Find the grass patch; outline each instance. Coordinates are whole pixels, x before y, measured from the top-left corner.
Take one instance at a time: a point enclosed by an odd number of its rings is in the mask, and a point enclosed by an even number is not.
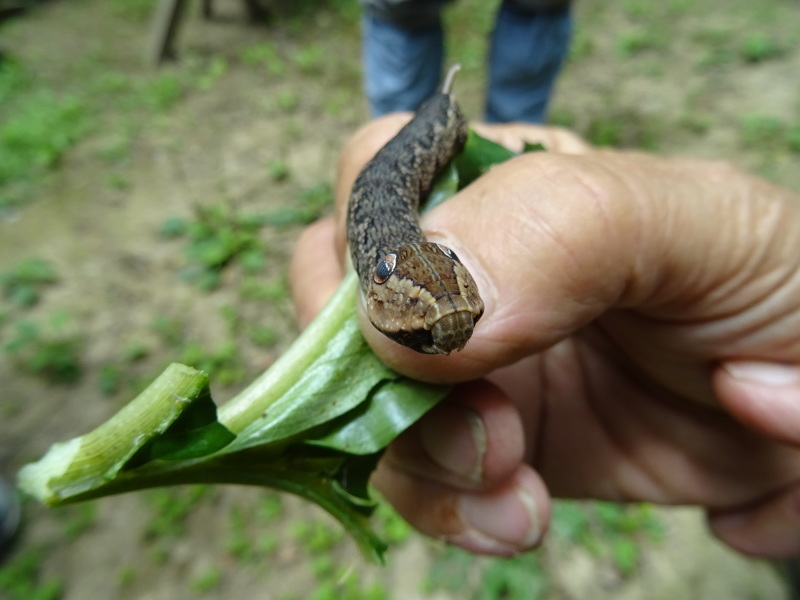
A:
[[[195,64],[195,72],[193,76],[193,85],[195,89],[202,91],[206,91],[210,89],[227,73],[229,66],[228,61],[224,58],[220,56],[215,56],[207,61],[200,61]]]
[[[800,121],[788,129],[786,136],[787,147],[791,152],[796,153],[800,153]]]
[[[528,600],[539,597],[543,597],[546,592],[547,584],[544,572],[538,561],[531,555],[526,555],[503,560],[499,559],[490,560],[484,568],[479,586],[473,596],[474,600]]]
[[[382,539],[390,546],[399,545],[408,540],[412,533],[413,529],[406,521],[402,519],[396,511],[386,502],[381,502],[378,506],[373,517],[376,523],[375,527],[380,533]]]
[[[251,539],[249,535],[250,528],[249,523],[249,516],[239,507],[235,506],[230,509],[228,521],[229,525],[227,538],[225,542],[225,547],[228,553],[237,559],[244,562],[254,562],[259,558],[257,546]]]
[[[257,44],[245,47],[240,51],[239,56],[240,60],[246,65],[259,67],[264,69],[269,75],[276,76],[284,75],[286,71],[286,61],[281,55],[276,44],[269,42],[262,42]]]
[[[302,47],[295,52],[293,57],[295,64],[302,73],[306,75],[318,75],[322,73],[325,63],[325,57],[324,53],[320,47],[314,44],[309,44]]]
[[[72,148],[95,131],[110,138],[107,146],[99,151],[111,161],[127,157],[133,133],[156,114],[167,113],[179,104],[190,91],[205,91],[213,87],[228,71],[228,62],[219,56],[208,60],[188,57],[180,70],[168,70],[131,72],[131,68],[111,66],[106,56],[77,56],[58,76],[33,73],[34,66],[7,58],[0,63],[0,215],[31,200],[41,188],[48,175],[57,169]],[[153,0],[135,0],[131,3],[114,0],[114,12],[130,12],[129,18],[136,21],[142,13],[151,13]],[[120,176],[109,180],[112,187],[125,190],[130,184]]]
[[[115,13],[128,20],[133,20],[141,22],[146,22],[150,20],[155,6],[155,0],[112,0],[111,5]]]
[[[771,36],[763,33],[752,33],[745,36],[739,44],[738,51],[740,58],[747,63],[756,63],[779,57],[785,52],[780,44]]]
[[[565,541],[568,546],[578,546],[588,549],[598,560],[612,564],[624,578],[631,576],[638,565],[643,546],[663,538],[663,528],[649,505],[620,505],[612,503],[559,501],[554,504],[550,531],[555,538]],[[446,547],[433,563],[423,582],[423,592],[429,594],[439,591],[467,600],[538,600],[548,597],[549,583],[542,557],[539,553],[532,552],[511,558],[478,558],[467,552],[454,547]]]
[[[273,160],[267,166],[267,170],[272,181],[276,183],[280,183],[288,180],[291,174],[290,168],[284,161],[278,160]]]
[[[54,269],[47,261],[37,258],[30,258],[20,262],[7,271],[0,273],[0,285],[6,298],[14,305],[25,308],[33,306],[39,302],[43,289],[47,286],[56,282],[58,278]]]
[[[616,42],[618,53],[623,57],[628,58],[646,51],[653,51],[661,49],[666,46],[666,40],[662,34],[651,28],[638,28],[622,33],[617,37]]]
[[[21,320],[16,323],[15,331],[11,338],[4,346],[4,351],[22,371],[32,375],[41,376],[54,383],[69,384],[77,382],[83,374],[84,370],[80,355],[85,341],[79,334],[66,332],[65,328],[68,318],[66,314],[60,313],[53,316],[45,327],[31,320]]]
[[[45,556],[44,550],[34,548],[16,555],[7,563],[0,568],[0,596],[5,600],[57,600],[62,597],[64,590],[63,582],[56,578],[43,579],[40,575],[40,565]]]
[[[800,122],[790,125],[780,118],[771,115],[751,114],[743,117],[740,123],[740,139],[743,146],[750,151],[770,152],[800,152]]]
[[[65,507],[65,511],[61,515],[64,521],[64,534],[65,540],[70,542],[78,539],[81,535],[90,530],[97,520],[97,506],[96,502],[87,502],[87,503],[72,507]]]
[[[90,130],[90,122],[86,103],[78,96],[67,93],[59,93],[36,84],[31,76],[17,63],[8,60],[0,63],[0,150],[0,212],[21,204],[27,199],[30,186],[58,165],[67,151]]]
[[[547,588],[547,580],[541,565],[539,555],[535,553],[527,553],[514,558],[480,559],[469,553],[454,547],[448,547],[432,565],[423,583],[423,592],[431,594],[437,591],[443,591],[454,597],[462,598],[466,600],[536,600],[544,598]]]
[[[210,486],[200,485],[195,485],[172,489],[163,488],[142,493],[147,502],[154,510],[154,515],[144,532],[145,536],[152,539],[169,538],[177,538],[186,534],[186,521],[195,508],[206,498],[211,490]]]
[[[582,133],[589,142],[596,146],[638,148],[651,151],[659,148],[660,129],[661,125],[655,120],[647,116],[632,112],[622,113],[616,114],[610,114],[603,116],[596,116],[589,121]]]
[[[694,41],[704,48],[705,52],[701,56],[699,64],[700,68],[710,68],[728,66],[737,63],[747,65],[752,65],[780,58],[786,54],[786,46],[774,35],[763,32],[750,32],[738,35],[726,29],[711,28],[698,31],[694,36]]]
[[[293,205],[275,210],[260,217],[263,223],[275,227],[284,227],[309,224],[320,218],[332,203],[333,191],[329,183],[323,182],[300,191],[296,201]]]
[[[194,342],[189,342],[182,350],[179,362],[207,372],[213,377],[215,382],[222,386],[231,385],[241,382],[245,379],[246,375],[238,350],[238,344],[233,340],[229,340],[222,343],[218,348],[210,349],[201,344]]]
[[[209,290],[219,287],[221,275],[224,269],[233,263],[238,263],[247,271],[254,272],[260,270],[263,265],[263,257],[265,249],[258,236],[258,231],[264,225],[261,218],[238,213],[224,203],[195,208],[195,218],[190,221],[177,218],[168,219],[162,226],[161,232],[164,237],[186,237],[184,255],[188,264],[180,273],[182,278],[195,284],[202,289]]]
[[[569,49],[568,58],[571,62],[576,62],[591,55],[594,49],[594,43],[591,37],[584,29],[577,25],[572,36]]]
[[[142,100],[145,105],[159,112],[165,112],[173,108],[182,98],[185,92],[184,84],[179,76],[173,73],[161,73],[153,79],[144,83],[141,89]]]
[[[267,326],[255,326],[250,332],[249,337],[254,344],[263,348],[272,348],[278,343],[279,337],[274,328]]]
[[[118,586],[123,589],[130,587],[135,583],[136,579],[136,573],[135,569],[131,566],[124,566],[119,568],[116,575]]]
[[[210,592],[219,587],[222,581],[222,572],[220,568],[216,566],[209,567],[202,573],[193,579],[191,583],[191,588],[194,593],[200,595]]]
[[[283,514],[284,510],[282,497],[277,493],[266,493],[262,497],[258,508],[256,514],[259,519],[268,523],[278,520]]]
[[[299,542],[307,554],[312,555],[322,552],[330,551],[344,539],[344,534],[341,528],[334,524],[321,521],[297,520],[291,525],[291,532],[294,539]]]
[[[631,576],[634,572],[641,554],[641,547],[646,543],[661,540],[664,534],[663,528],[650,506],[645,504],[631,505],[622,505],[613,503],[560,501],[554,505],[551,527],[553,535],[586,548],[602,560],[610,561],[624,577]]]

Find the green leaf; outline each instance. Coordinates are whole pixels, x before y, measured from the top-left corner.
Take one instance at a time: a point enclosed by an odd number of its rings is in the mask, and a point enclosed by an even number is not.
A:
[[[421,213],[432,209],[452,197],[459,190],[460,175],[458,170],[452,162],[442,172],[438,174],[435,180],[431,191],[427,199],[421,205],[420,209]]]
[[[380,362],[368,347],[361,334],[356,319],[345,321],[326,344],[319,358],[310,364],[293,383],[272,405],[239,434],[230,450],[237,450],[278,441],[293,436],[327,422],[346,413],[366,400],[373,389],[386,379],[395,379],[397,375]]]
[[[380,380],[382,376],[397,377],[394,373],[382,364],[369,350],[355,320],[355,310],[357,279],[355,273],[350,273],[343,281],[336,292],[319,314],[294,343],[271,367],[235,398],[220,408],[220,422],[238,435],[234,448],[241,449],[269,440],[274,440],[279,435],[293,435],[343,414],[367,398],[367,394]],[[346,389],[357,382],[361,397],[356,394],[355,388]],[[306,407],[305,393],[312,408]],[[363,375],[364,381],[354,382]]]
[[[421,382],[405,378],[400,378],[384,384],[372,394],[370,399],[332,422],[325,435],[307,442],[357,455],[371,454],[381,450],[441,400],[449,392],[449,387]]]
[[[523,147],[523,153],[534,152],[538,152],[547,151],[544,145],[540,143],[533,143],[526,141]]]
[[[519,154],[499,144],[483,137],[470,129],[465,146],[461,153],[454,158],[452,165],[457,169],[459,180],[459,189],[468,185],[485,173],[493,166],[508,160]],[[545,147],[540,143],[524,142],[523,153],[545,151]]]
[[[153,460],[176,460],[197,458],[209,455],[223,448],[232,442],[236,436],[217,421],[217,412],[207,384],[194,398],[177,398],[177,402],[188,402],[188,406],[163,433],[144,445],[125,467],[129,468]]]
[[[484,138],[470,129],[463,151],[454,158],[453,162],[459,174],[459,187],[463,188],[489,170],[492,166],[503,162],[515,156],[514,152],[497,143]]]
[[[370,495],[369,483],[371,475],[383,453],[382,449],[374,453],[362,456],[348,456],[347,460],[343,461],[340,470],[336,473],[335,488],[340,494],[345,494],[348,500],[355,506],[364,509],[364,514],[371,514],[376,506],[374,499]]]

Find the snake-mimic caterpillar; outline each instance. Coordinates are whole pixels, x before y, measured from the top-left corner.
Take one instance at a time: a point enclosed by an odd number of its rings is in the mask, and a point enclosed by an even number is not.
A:
[[[442,90],[422,105],[410,122],[373,157],[360,173],[353,186],[349,200],[347,226],[351,256],[359,277],[370,320],[379,331],[401,344],[422,353],[445,354],[464,348],[485,308],[473,278],[452,250],[441,245],[426,241],[418,222],[418,206],[430,191],[435,175],[463,148],[469,127],[452,93],[453,77],[460,66],[456,65],[449,72]]]

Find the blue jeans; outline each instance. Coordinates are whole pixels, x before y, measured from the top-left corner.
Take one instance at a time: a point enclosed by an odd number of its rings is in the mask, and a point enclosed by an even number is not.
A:
[[[507,122],[516,121],[538,123],[545,121],[548,102],[569,47],[572,23],[568,2],[556,2],[560,7],[535,10],[519,8],[518,1],[505,0],[498,11],[488,59],[489,73],[485,118],[489,122]],[[443,66],[444,38],[439,12],[445,2],[428,0],[425,11],[398,10],[412,2],[395,1],[379,3],[368,2],[362,23],[365,90],[373,117],[397,111],[413,111],[437,90]],[[385,5],[378,10],[370,4]]]

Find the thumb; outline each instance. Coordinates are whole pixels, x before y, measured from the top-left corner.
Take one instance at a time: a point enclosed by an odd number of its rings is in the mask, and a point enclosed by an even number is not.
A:
[[[362,330],[380,357],[399,371],[419,379],[449,381],[473,379],[556,344],[612,308],[633,310],[666,329],[652,329],[659,335],[670,335],[682,326],[714,321],[718,326],[702,333],[706,361],[724,345],[716,332],[723,330],[745,344],[748,320],[736,318],[760,304],[789,324],[800,318],[800,306],[789,300],[776,309],[765,305],[763,283],[773,276],[797,271],[800,252],[797,197],[725,164],[698,160],[658,158],[635,153],[597,152],[582,156],[536,153],[519,156],[498,166],[424,217],[421,224],[429,238],[455,250],[475,279],[486,309],[464,351],[448,357],[419,355],[383,338],[363,317]],[[629,331],[635,338],[644,357],[657,350],[642,331]],[[677,339],[661,339],[661,347],[672,347]],[[684,333],[679,343],[692,347]]]
[[[430,380],[450,380],[475,379],[534,350],[549,346],[597,316],[618,298],[630,265],[621,254],[620,234],[614,231],[633,225],[623,209],[614,209],[621,218],[612,221],[605,216],[608,200],[621,194],[610,194],[588,185],[583,176],[614,179],[589,159],[543,154],[519,156],[496,167],[447,202],[426,214],[421,223],[427,238],[453,249],[474,277],[486,309],[464,351],[446,357],[418,354],[386,339],[375,331],[361,310],[362,330],[373,348],[387,364],[412,377]]]

